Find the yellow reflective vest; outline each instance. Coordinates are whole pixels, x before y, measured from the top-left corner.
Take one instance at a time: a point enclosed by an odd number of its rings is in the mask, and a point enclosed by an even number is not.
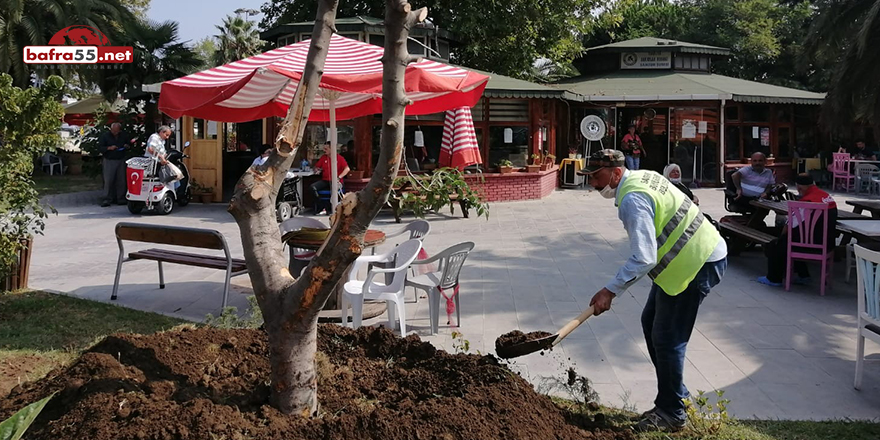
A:
[[[655,235],[657,242],[657,264],[649,273],[649,277],[669,295],[674,296],[684,291],[697,274],[722,239],[716,228],[708,222],[691,200],[667,180],[664,176],[652,171],[639,170],[630,172],[621,186],[617,188],[616,207],[629,192],[641,192],[649,196],[653,201],[655,213],[654,217]]]

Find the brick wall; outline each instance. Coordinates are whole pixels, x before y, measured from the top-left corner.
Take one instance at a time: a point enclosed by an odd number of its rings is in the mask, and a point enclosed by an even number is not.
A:
[[[536,173],[516,172],[507,174],[493,173],[485,173],[480,175],[472,174],[465,175],[465,179],[472,188],[482,194],[485,201],[490,202],[540,199],[548,196],[557,188],[559,167],[555,167],[549,170]],[[365,187],[369,179],[360,179],[355,181],[345,180],[345,191],[356,191]]]

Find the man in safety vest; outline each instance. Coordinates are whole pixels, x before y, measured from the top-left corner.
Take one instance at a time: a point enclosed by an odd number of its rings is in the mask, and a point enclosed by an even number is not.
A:
[[[623,293],[646,274],[654,281],[641,316],[642,326],[650,356],[657,375],[658,389],[654,408],[646,412],[634,428],[639,431],[653,430],[676,431],[684,427],[687,421],[684,400],[691,396],[683,381],[686,347],[693,330],[699,306],[712,287],[718,284],[727,266],[727,247],[716,228],[706,220],[696,205],[659,173],[645,170],[633,171],[624,168],[625,158],[619,150],[605,149],[592,155],[586,167],[578,173],[588,175],[589,183],[605,198],[613,199],[630,240],[631,255],[612,281],[594,295],[590,303],[597,315],[609,310],[614,297]]]

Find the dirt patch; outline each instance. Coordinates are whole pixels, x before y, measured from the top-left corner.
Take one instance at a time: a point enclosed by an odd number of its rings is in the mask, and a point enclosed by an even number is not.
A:
[[[0,360],[0,396],[5,396],[15,387],[21,384],[43,376],[48,371],[61,365],[63,363],[56,359],[38,354],[9,354],[3,356]]]
[[[319,397],[321,406],[318,417],[309,420],[284,416],[268,405],[269,388],[266,382],[269,372],[267,339],[263,332],[255,330],[186,329],[147,336],[119,335],[108,337],[67,368],[56,370],[40,381],[19,387],[0,403],[0,419],[53,392],[59,392],[35,422],[26,438],[34,440],[94,439],[281,439],[633,439],[630,431],[615,431],[562,410],[491,356],[450,355],[411,335],[403,340],[384,329],[362,328],[355,331],[334,325],[320,325],[318,343]]]

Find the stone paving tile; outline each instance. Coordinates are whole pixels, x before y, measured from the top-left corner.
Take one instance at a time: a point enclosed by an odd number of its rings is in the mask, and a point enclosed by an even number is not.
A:
[[[687,355],[686,382],[691,391],[723,389],[732,401],[729,412],[740,417],[824,419],[838,417],[871,418],[880,413],[880,345],[870,342],[865,346],[868,354],[862,391],[852,389],[855,354],[855,283],[843,284],[843,264],[836,264],[832,290],[820,297],[817,286],[793,286],[791,291],[761,285],[753,281],[766,270],[764,255],[758,250],[730,257],[727,274],[703,302]],[[461,275],[462,318],[458,328],[446,325],[446,315],[441,312],[439,333],[431,336],[426,296],[416,303],[411,290],[406,293],[408,329],[442,349],[453,351],[467,339],[471,352],[494,353],[494,338],[515,329],[555,331],[587,307],[593,294],[610,280],[629,255],[627,238],[612,203],[584,190],[564,190],[537,201],[492,204],[490,220],[429,216],[433,230],[424,243],[429,253],[463,240],[477,243]],[[124,207],[63,206],[60,214],[49,218],[45,237],[37,237],[31,273],[31,285],[105,302],[109,301],[118,250],[112,231],[116,222],[125,221],[210,228],[225,234],[233,256],[242,254],[239,230],[222,205],[193,205],[168,216],[130,216]],[[529,355],[516,360],[510,367],[548,391],[570,365],[592,380],[602,402],[644,410],[650,408],[656,393],[656,380],[641,331],[640,315],[652,283],[644,278],[616,298],[611,312],[591,318],[550,353]],[[126,263],[117,304],[197,320],[219,312],[223,279],[221,271],[166,265],[166,289],[158,289],[156,267],[149,263]],[[717,219],[726,216],[718,190],[698,189],[703,209]],[[234,278],[229,303],[244,311],[251,288],[247,276]],[[400,228],[387,213],[381,213],[371,227],[389,231]],[[387,325],[386,314],[366,321],[364,325]],[[127,245],[126,252],[152,246]],[[453,340],[453,330],[463,335]],[[389,242],[378,251],[391,249]]]

